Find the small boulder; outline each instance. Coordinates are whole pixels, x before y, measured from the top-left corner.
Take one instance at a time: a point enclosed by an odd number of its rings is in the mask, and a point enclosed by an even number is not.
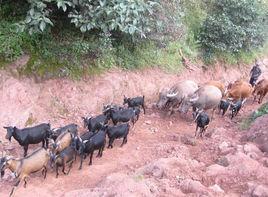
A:
[[[229,166],[229,162],[227,158],[225,157],[221,157],[217,159],[216,162],[218,164],[225,167]]]
[[[258,154],[262,154],[259,148],[255,145],[251,143],[247,143],[249,144],[245,144],[243,148],[243,149],[246,154],[253,153],[251,152]]]
[[[182,192],[187,194],[190,193],[207,194],[208,194],[207,187],[206,187],[198,181],[197,181],[190,179],[185,179],[185,180],[181,182],[180,189],[181,187]]]
[[[221,174],[225,174],[226,172],[226,171],[225,167],[222,166],[217,164],[213,164],[213,165],[207,167],[206,172],[207,175],[210,176],[216,176]]]
[[[268,187],[263,185],[259,185],[253,190],[252,195],[252,197],[267,197],[268,195]]]
[[[224,191],[219,185],[215,184],[215,185],[209,187],[209,190],[210,188],[213,192],[218,193],[224,193]]]
[[[189,136],[185,136],[187,135],[181,137],[181,142],[187,145],[196,146],[196,140],[193,138]]]

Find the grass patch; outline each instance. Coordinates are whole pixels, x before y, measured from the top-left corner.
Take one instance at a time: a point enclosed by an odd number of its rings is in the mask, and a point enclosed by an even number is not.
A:
[[[258,118],[266,114],[268,114],[268,103],[264,103],[266,104],[263,104],[260,108],[255,111],[248,117],[243,120],[242,121],[240,125],[240,129],[242,130],[246,130],[250,128],[251,124]]]

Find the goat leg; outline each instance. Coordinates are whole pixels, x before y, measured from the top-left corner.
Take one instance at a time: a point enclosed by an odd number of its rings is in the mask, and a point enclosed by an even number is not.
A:
[[[26,188],[27,184],[27,177],[25,175],[24,180],[24,188]]]
[[[43,139],[42,142],[42,146],[44,149],[45,145],[45,139]]]
[[[83,153],[80,157],[81,158],[80,163],[79,171],[80,170],[82,169],[82,165],[84,157]]]
[[[92,159],[94,151],[92,151],[90,156],[90,160],[89,165],[92,165]]]
[[[198,131],[198,126],[197,124],[195,134],[195,139],[197,137]]]
[[[100,157],[101,151],[101,147],[100,147],[97,155],[96,156],[96,157]]]
[[[46,178],[47,170],[46,166],[45,167],[44,165],[43,170],[42,172],[44,173],[44,180]]]
[[[120,147],[121,147],[125,144],[127,140],[127,136],[126,135],[123,139],[122,143]]]
[[[110,140],[109,138],[109,143],[108,148],[113,148],[113,145],[112,145],[114,141],[114,139],[112,137]]]
[[[63,174],[67,175],[66,174],[65,169],[66,163],[64,159],[63,160],[63,165],[62,170]]]
[[[143,103],[142,107],[144,111],[144,115],[145,113],[145,107]]]
[[[72,165],[74,160],[72,160],[69,165],[69,169],[67,173],[68,175],[70,171],[72,167]]]
[[[100,149],[100,157],[102,157],[103,149],[104,151],[105,143]]]
[[[28,148],[28,144],[24,146],[24,157],[28,156],[27,155]]]
[[[10,194],[9,193],[9,197],[11,197],[14,193],[15,188],[18,186],[21,180],[19,178],[18,180],[13,187]]]
[[[58,164],[56,164],[56,177],[57,179],[59,174],[58,171]]]
[[[49,142],[49,138],[46,138],[45,141],[45,147],[48,148]]]

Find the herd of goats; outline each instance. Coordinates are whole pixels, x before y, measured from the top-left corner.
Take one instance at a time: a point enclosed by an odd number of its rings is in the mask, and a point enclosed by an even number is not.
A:
[[[78,125],[74,124],[70,124],[63,127],[51,129],[50,123],[45,123],[32,127],[21,129],[9,126],[4,128],[7,130],[6,137],[10,142],[12,137],[24,148],[24,157],[18,159],[2,154],[0,164],[1,178],[3,178],[6,168],[13,172],[17,180],[9,196],[14,195],[14,189],[18,186],[21,181],[24,181],[24,187],[26,187],[27,179],[31,173],[42,171],[42,175],[46,178],[47,168],[48,163],[56,172],[56,178],[59,174],[59,166],[64,174],[68,174],[77,155],[81,157],[79,169],[82,169],[83,162],[90,154],[89,165],[91,165],[94,151],[98,150],[97,157],[102,157],[102,153],[105,147],[107,135],[109,140],[107,148],[113,148],[113,143],[115,139],[123,138],[121,146],[127,143],[127,139],[130,128],[130,122],[134,125],[139,118],[142,108],[145,115],[145,98],[144,96],[132,98],[124,97],[123,106],[114,104],[104,105],[102,114],[97,116],[83,117],[84,126],[88,130],[80,136],[78,133]],[[259,95],[258,103],[261,103],[268,90],[268,79],[262,79],[256,85],[252,85],[247,82],[242,80],[238,80],[225,86],[221,81],[210,81],[200,86],[193,81],[187,80],[180,82],[169,89],[160,92],[158,101],[155,106],[160,109],[166,109],[171,113],[178,111],[186,114],[191,107],[194,120],[196,124],[195,138],[203,135],[210,122],[216,109],[224,116],[228,109],[231,111],[231,119],[236,116],[246,100],[253,94],[255,101]],[[42,148],[39,148],[27,156],[28,145],[40,143],[42,141]],[[210,117],[206,111],[212,108],[212,114]],[[68,164],[68,172],[64,171]]]

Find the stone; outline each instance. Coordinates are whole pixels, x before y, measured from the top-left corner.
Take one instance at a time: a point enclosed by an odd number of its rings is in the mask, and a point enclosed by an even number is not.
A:
[[[193,138],[189,136],[182,136],[181,138],[181,142],[187,145],[196,146],[197,144],[196,145],[196,140]]]
[[[217,159],[216,162],[218,164],[225,167],[229,166],[229,162],[227,158],[225,157],[221,157]]]
[[[258,185],[253,191],[252,193],[252,197],[267,197],[268,195],[268,187],[267,187],[263,185]]]
[[[225,141],[223,142],[219,145],[219,150],[221,151],[229,147],[229,144]]]
[[[225,174],[226,172],[226,171],[225,167],[222,166],[217,164],[213,164],[213,165],[207,167],[206,174],[209,176],[216,176],[221,174]]]
[[[209,187],[210,189],[216,193],[224,193],[224,191],[219,185],[215,184],[215,185]]]
[[[184,180],[183,180],[180,186],[181,189],[183,193],[187,193],[185,194],[191,193],[204,194],[208,194],[207,187],[206,187],[198,181],[197,181],[190,179],[186,179]]]

